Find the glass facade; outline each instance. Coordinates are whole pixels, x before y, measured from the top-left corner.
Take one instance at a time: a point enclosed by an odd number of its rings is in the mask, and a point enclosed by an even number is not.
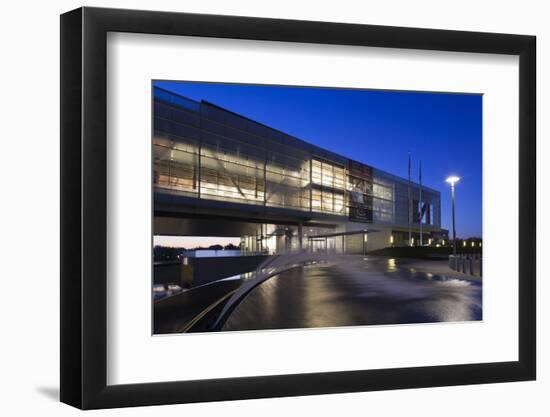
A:
[[[181,99],[177,102],[165,100],[166,92],[155,88],[154,119],[154,185],[183,195],[231,202],[306,210],[310,211],[310,158],[308,153],[277,142],[276,136],[283,134],[203,102],[181,107]]]
[[[373,185],[373,216],[375,222],[384,223],[394,223],[394,189],[392,184],[377,177]]]
[[[337,164],[326,161],[313,157],[311,161],[312,171],[311,177],[312,187],[311,199],[312,211],[341,215],[346,215],[344,179],[345,175],[344,167]]]
[[[190,197],[260,206],[273,207],[341,216],[353,221],[381,223],[407,224],[407,189],[403,182],[380,173],[366,165],[337,156],[331,161],[330,153],[293,137],[206,102],[197,102],[159,88],[154,88],[154,184],[157,190]],[[428,224],[438,225],[439,220],[439,195],[426,191],[426,217]]]
[[[154,137],[153,141],[154,167],[154,181],[155,187],[170,190],[187,195],[198,195],[199,181],[198,173],[199,155],[199,107],[192,101],[185,101],[179,96],[167,94],[162,90],[155,89],[154,114]],[[171,104],[170,99],[174,100],[179,98],[178,104]]]

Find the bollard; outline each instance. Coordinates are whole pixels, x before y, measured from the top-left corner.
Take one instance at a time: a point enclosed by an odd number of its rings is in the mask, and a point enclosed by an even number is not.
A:
[[[482,268],[483,258],[481,254],[480,253],[479,262],[479,276],[482,277],[483,275],[482,269],[484,268]]]
[[[458,261],[457,257],[453,255],[449,255],[449,268],[455,271],[459,270],[458,269]]]

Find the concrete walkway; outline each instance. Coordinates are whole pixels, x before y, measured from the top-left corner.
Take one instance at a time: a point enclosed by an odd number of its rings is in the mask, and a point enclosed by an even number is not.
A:
[[[402,258],[400,259],[396,259],[397,266],[401,268],[412,269],[420,272],[444,275],[454,278],[474,281],[477,282],[482,282],[482,277],[467,274],[453,270],[449,266],[448,260],[428,260],[408,258]]]

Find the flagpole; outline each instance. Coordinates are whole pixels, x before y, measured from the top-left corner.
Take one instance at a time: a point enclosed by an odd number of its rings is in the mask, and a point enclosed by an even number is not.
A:
[[[412,246],[411,217],[412,213],[411,192],[411,158],[410,153],[409,151],[408,158],[408,243],[409,247]]]
[[[422,196],[422,165],[420,160],[419,163],[419,186],[420,184],[419,198],[420,218],[419,217],[420,227],[420,246],[424,245],[423,244],[422,229],[422,222],[424,209],[423,205]]]

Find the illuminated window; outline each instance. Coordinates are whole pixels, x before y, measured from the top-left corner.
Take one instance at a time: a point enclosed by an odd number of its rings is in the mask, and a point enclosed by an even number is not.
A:
[[[335,193],[334,196],[334,212],[340,214],[345,214],[344,211],[344,195],[342,194]]]
[[[335,166],[334,169],[334,188],[344,189],[344,169],[340,167]]]
[[[313,189],[312,192],[311,205],[312,203],[312,210],[316,211],[320,211],[322,210],[321,197],[321,191],[317,189]]]
[[[332,212],[333,210],[333,196],[332,192],[323,190],[322,193],[322,209],[323,211]]]
[[[316,184],[331,188],[344,189],[344,178],[345,176],[343,167],[313,159],[312,162],[312,182]]]
[[[198,173],[197,166],[198,161],[194,148],[189,144],[176,143],[174,144],[164,140],[155,140],[154,145],[154,176],[153,180],[155,187],[166,188],[178,191],[195,193],[198,191],[197,184],[197,177]]]
[[[315,184],[321,184],[322,182],[322,165],[320,161],[316,160],[312,160],[312,182]]]

